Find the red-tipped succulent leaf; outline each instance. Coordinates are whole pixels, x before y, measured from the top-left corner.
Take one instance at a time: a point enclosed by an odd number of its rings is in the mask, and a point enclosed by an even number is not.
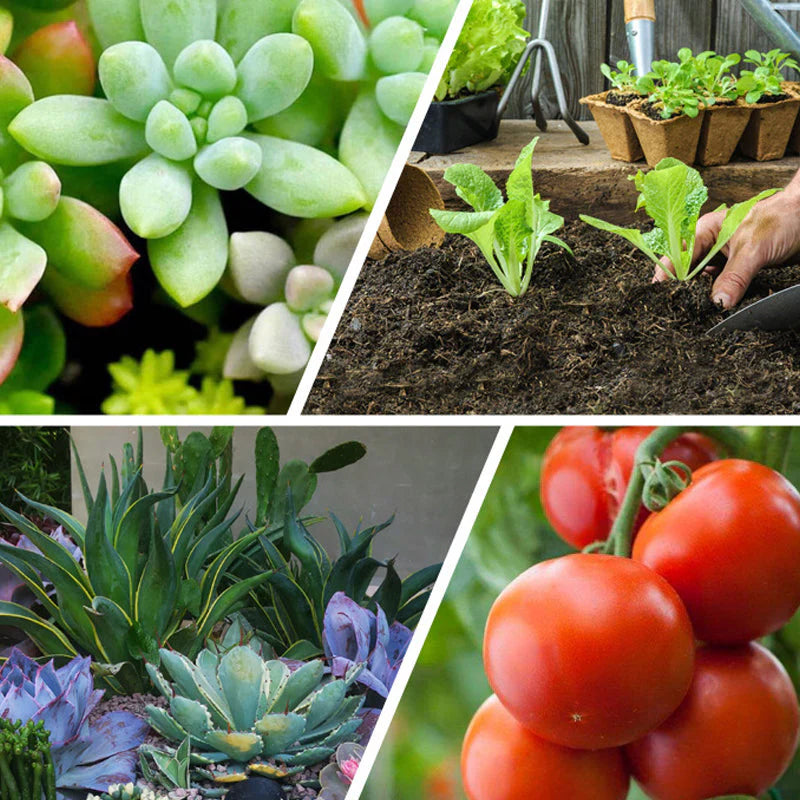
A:
[[[59,310],[72,320],[88,327],[105,327],[115,324],[133,308],[133,289],[130,275],[124,275],[113,281],[103,289],[91,290],[80,286],[61,274],[59,270],[50,265],[41,283]]]
[[[22,347],[24,332],[23,318],[21,313],[14,313],[0,305],[0,384],[3,383],[15,365]]]
[[[51,24],[40,29],[24,40],[12,57],[29,79],[37,99],[58,94],[90,95],[94,92],[96,81],[96,68],[91,46],[75,22],[69,21]]]

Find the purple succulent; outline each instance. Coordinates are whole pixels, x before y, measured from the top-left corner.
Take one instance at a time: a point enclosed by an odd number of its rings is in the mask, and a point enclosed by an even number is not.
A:
[[[376,614],[360,606],[342,592],[338,592],[331,597],[325,612],[323,628],[323,647],[333,675],[340,678],[357,663],[365,665],[357,680],[382,697],[387,697],[412,637],[412,631],[397,621],[390,626],[383,611],[378,605]]]
[[[95,690],[90,667],[90,658],[76,658],[57,670],[52,661],[42,666],[15,649],[0,670],[0,716],[12,720],[42,722],[50,734],[50,746],[56,774],[56,784],[59,791],[78,790],[105,791],[109,785],[133,781],[137,760],[136,749],[145,740],[148,724],[133,714],[123,711],[110,712],[90,724],[87,718],[103,696],[103,690]]]

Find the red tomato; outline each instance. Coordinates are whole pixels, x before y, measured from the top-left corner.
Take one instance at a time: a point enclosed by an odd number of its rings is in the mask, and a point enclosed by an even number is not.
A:
[[[655,427],[629,427],[606,433],[593,426],[564,427],[553,439],[545,453],[541,478],[541,496],[546,516],[557,533],[578,550],[595,541],[606,539],[623,500],[634,465],[636,449]],[[718,458],[715,444],[706,437],[696,434],[685,434],[670,445],[663,454],[661,461],[679,460],[693,470]],[[636,530],[650,513],[642,506],[636,526]]]
[[[789,620],[800,605],[800,493],[780,474],[760,464],[741,460],[723,460],[703,467],[695,473],[693,483],[662,510],[648,518],[634,543],[633,557],[663,576],[677,591],[686,605],[698,639],[715,644],[742,644],[775,631]]]
[[[620,749],[591,751],[570,749],[547,742],[528,731],[513,718],[496,697],[492,696],[477,711],[467,731],[462,750],[462,777],[468,800],[519,800],[536,796],[536,800],[623,800],[628,793],[629,778]]]
[[[737,649],[700,648],[697,653],[695,677],[688,695],[675,714],[660,727],[625,749],[634,775],[652,800],[699,800],[730,795],[759,795],[775,783],[790,763],[798,742],[799,711],[797,697],[788,675],[775,657],[761,646],[754,643]]]
[[[663,722],[679,706],[691,683],[695,645],[689,618],[675,591],[661,578],[637,562],[612,556],[593,554],[577,554],[539,563],[520,575],[500,594],[489,614],[484,643],[484,662],[490,684],[507,709],[532,732],[556,744],[583,749],[614,747],[629,743]]]

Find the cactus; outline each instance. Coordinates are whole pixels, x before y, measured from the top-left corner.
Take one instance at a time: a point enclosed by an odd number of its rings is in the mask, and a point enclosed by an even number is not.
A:
[[[152,681],[169,703],[169,711],[150,705],[146,709],[151,727],[171,742],[183,742],[189,735],[194,748],[206,752],[208,760],[229,760],[243,764],[257,758],[271,758],[290,767],[313,765],[329,758],[341,742],[355,740],[361,721],[357,714],[363,703],[363,697],[347,695],[347,690],[358,675],[358,669],[352,670],[341,680],[326,679],[323,661],[310,661],[294,671],[281,660],[265,660],[249,647],[238,645],[221,656],[208,649],[201,652],[195,662],[166,648],[160,651],[162,665],[172,678],[170,683],[152,663],[147,666]]]

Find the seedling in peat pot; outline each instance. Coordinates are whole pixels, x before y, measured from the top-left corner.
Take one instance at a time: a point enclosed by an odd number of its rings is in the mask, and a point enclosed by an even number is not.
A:
[[[473,208],[475,212],[445,211],[431,208],[430,214],[445,232],[465,235],[477,244],[495,274],[508,293],[514,297],[523,296],[529,285],[534,263],[543,242],[551,242],[573,254],[567,244],[552,234],[564,225],[564,218],[549,211],[549,203],[533,192],[532,169],[532,154],[538,140],[537,136],[522,150],[506,184],[507,202],[504,202],[502,193],[489,175],[474,164],[456,164],[446,170],[444,178],[454,186],[459,197]]]
[[[752,104],[760,102],[763,97],[781,97],[784,93],[783,83],[785,79],[783,70],[792,69],[798,70],[798,63],[787,53],[783,53],[778,48],[765,53],[760,53],[754,49],[746,51],[744,61],[755,68],[751,70],[742,70],[738,83],[739,94],[745,96],[745,100]]]
[[[708,192],[698,171],[673,158],[665,158],[652,170],[646,173],[640,170],[632,179],[640,193],[635,211],[644,209],[654,222],[654,228],[646,233],[636,228],[624,228],[587,215],[579,215],[582,221],[599,229],[620,235],[635,245],[660,267],[660,256],[667,256],[675,271],[665,270],[669,276],[685,282],[702,272],[715,255],[726,245],[755,204],[762,199],[776,193],[778,189],[766,190],[751,198],[729,208],[724,203],[716,211],[727,211],[715,245],[704,258],[692,269],[692,261],[697,223],[702,207],[708,198]]]
[[[604,77],[606,77],[613,89],[623,94],[632,93],[638,94],[639,93],[636,87],[635,65],[623,60],[616,62],[617,70],[612,69],[609,65],[604,63],[600,65],[600,70]]]

